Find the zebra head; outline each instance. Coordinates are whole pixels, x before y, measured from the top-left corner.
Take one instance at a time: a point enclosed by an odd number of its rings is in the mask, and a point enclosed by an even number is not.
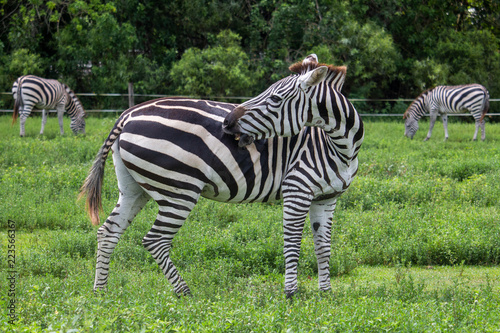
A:
[[[74,134],[85,134],[85,124],[86,126],[85,119],[84,119],[86,115],[82,112],[82,113],[71,119],[70,128]]]
[[[75,97],[76,101],[75,105],[76,109],[76,112],[74,112],[70,115],[71,119],[70,128],[74,134],[85,134],[85,128],[86,124],[85,119],[87,115],[86,114],[79,100]]]
[[[418,120],[417,120],[411,115],[407,115],[407,113],[405,113],[403,117],[404,120],[405,118],[405,131],[404,135],[412,140],[419,127]]]
[[[85,127],[86,123],[85,122],[86,114],[82,104],[74,92],[66,85],[65,86],[66,91],[70,99],[67,112],[71,119],[70,127],[74,134],[85,134]]]
[[[340,93],[345,77],[346,68],[319,64],[316,55],[311,54],[302,61],[290,66],[290,70],[296,73],[285,78],[275,83],[262,93],[256,97],[237,106],[224,120],[223,129],[225,133],[235,135],[240,147],[248,146],[256,139],[263,139],[278,136],[292,136],[298,134],[304,126],[319,126],[326,129],[335,127],[333,109],[338,110],[336,99],[339,95],[345,99]]]
[[[429,110],[426,104],[426,99],[428,94],[430,90],[426,90],[412,102],[402,117],[405,121],[405,136],[411,138],[412,140],[419,127],[418,122],[421,117]]]

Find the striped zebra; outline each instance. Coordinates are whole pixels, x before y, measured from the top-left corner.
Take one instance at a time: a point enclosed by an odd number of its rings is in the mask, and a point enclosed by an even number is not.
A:
[[[119,198],[115,208],[97,232],[98,248],[94,290],[106,289],[111,254],[124,231],[149,199],[153,198],[159,204],[159,212],[151,229],[142,240],[144,247],[151,253],[178,295],[190,295],[190,289],[180,276],[169,255],[173,238],[178,231],[201,196],[218,201],[236,203],[283,201],[284,253],[286,263],[285,292],[289,298],[297,291],[297,269],[302,231],[309,211],[318,265],[318,281],[320,290],[330,290],[329,266],[332,219],[337,199],[350,185],[358,169],[357,155],[364,136],[363,124],[360,117],[352,105],[339,91],[345,79],[345,67],[318,64],[316,56],[311,54],[303,62],[292,65],[290,69],[297,73],[278,81],[257,97],[237,106],[225,103],[181,98],[162,98],[135,106],[122,113],[101,148],[82,187],[80,196],[86,196],[87,209],[94,225],[100,223],[101,192],[105,161],[111,149],[118,183]]]
[[[51,79],[46,79],[31,75],[26,75],[18,78],[14,83],[12,88],[12,92],[15,102],[13,116],[13,124],[19,116],[20,120],[20,137],[25,136],[25,123],[33,108],[42,109],[42,122],[40,134],[43,134],[48,115],[49,109],[56,109],[60,128],[60,133],[64,134],[63,125],[63,115],[65,110],[71,118],[70,128],[75,134],[80,133],[85,133],[85,113],[81,103],[73,91],[67,85]]]
[[[475,132],[473,138],[474,142],[477,138],[478,130],[481,126],[481,140],[485,140],[485,125],[484,118],[489,108],[489,94],[487,90],[484,86],[477,84],[468,84],[470,85],[450,86],[440,86],[424,91],[420,96],[415,99],[406,111],[403,117],[405,120],[405,136],[412,138],[418,129],[418,120],[426,113],[430,113],[430,124],[428,133],[424,141],[429,140],[436,120],[438,115],[441,115],[445,133],[445,140],[448,140],[447,119],[447,114],[469,111],[475,119]]]

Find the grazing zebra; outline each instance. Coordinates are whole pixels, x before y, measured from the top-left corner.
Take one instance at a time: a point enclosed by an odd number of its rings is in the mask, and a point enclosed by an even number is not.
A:
[[[20,116],[20,137],[25,136],[25,123],[33,108],[42,109],[42,122],[40,134],[43,134],[49,110],[50,109],[56,108],[60,127],[60,133],[64,134],[63,125],[63,115],[66,110],[71,119],[70,129],[75,133],[85,133],[85,113],[81,103],[73,91],[66,85],[56,80],[49,79],[45,79],[31,75],[20,76],[14,83],[12,90],[13,97],[15,101],[13,116],[13,124]]]
[[[93,224],[98,226],[101,194],[105,161],[111,149],[119,188],[119,200],[113,211],[98,231],[98,249],[94,290],[104,289],[107,283],[110,257],[122,234],[149,199],[153,198],[159,204],[159,212],[151,229],[142,240],[144,246],[152,255],[172,285],[177,295],[190,294],[190,289],[180,276],[169,255],[173,238],[201,196],[223,202],[241,203],[248,202],[271,202],[283,199],[285,275],[285,293],[289,298],[297,291],[297,267],[302,233],[307,213],[309,212],[319,270],[318,277],[320,290],[330,290],[329,266],[332,219],[337,199],[349,186],[358,169],[357,155],[364,136],[363,124],[360,117],[352,105],[339,91],[345,79],[345,67],[318,64],[316,56],[312,55],[289,68],[296,73],[275,83],[257,97],[237,106],[225,103],[181,98],[163,98],[144,103],[129,109],[120,116],[100,150],[82,187],[81,196],[87,196],[87,208]]]
[[[420,96],[415,99],[406,111],[403,117],[405,120],[405,136],[412,138],[418,129],[418,120],[426,113],[430,113],[430,124],[428,133],[424,141],[426,141],[430,138],[437,116],[441,115],[445,133],[445,140],[448,140],[447,119],[447,113],[456,113],[469,111],[475,119],[475,132],[472,140],[477,140],[478,129],[481,127],[481,139],[485,141],[485,125],[484,118],[489,108],[489,94],[487,90],[484,86],[477,84],[468,84],[470,85],[450,86],[440,86],[424,91]]]

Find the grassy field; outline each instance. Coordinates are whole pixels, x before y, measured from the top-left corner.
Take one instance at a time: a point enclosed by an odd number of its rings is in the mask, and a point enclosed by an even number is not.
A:
[[[27,137],[19,138],[19,124],[12,127],[10,117],[0,115],[0,331],[11,332],[44,331],[77,332],[191,332],[329,332],[428,331],[499,332],[500,326],[500,124],[486,123],[486,142],[471,142],[474,124],[450,120],[448,141],[444,143],[442,125],[437,123],[431,141],[423,142],[428,126],[424,120],[414,140],[403,138],[403,120],[365,120],[366,136],[360,155],[359,173],[348,192],[340,199],[334,219],[331,293],[319,293],[311,232],[306,228],[299,267],[299,293],[292,303],[286,300],[283,291],[283,272],[281,204],[230,205],[201,200],[174,241],[172,257],[193,292],[194,297],[178,298],[141,242],[157,213],[156,203],[150,202],[134,221],[116,248],[112,260],[108,293],[95,295],[92,290],[94,275],[97,227],[92,227],[84,211],[84,203],[76,201],[77,193],[94,157],[115,121],[113,117],[87,119],[87,136],[59,135],[57,119],[50,117],[44,136],[38,136],[41,118],[32,116],[27,122]],[[105,215],[112,211],[117,199],[117,189],[112,163],[108,160],[103,194]],[[70,133],[69,120],[65,117],[65,132]],[[9,324],[13,311],[17,320]]]

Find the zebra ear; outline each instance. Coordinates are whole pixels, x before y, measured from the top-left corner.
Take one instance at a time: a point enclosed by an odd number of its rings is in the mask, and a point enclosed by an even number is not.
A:
[[[316,54],[311,54],[307,56],[302,62],[303,65],[306,65],[310,63],[318,63],[318,58]]]
[[[324,66],[321,66],[317,68],[304,74],[299,80],[299,84],[301,89],[306,89],[310,87],[314,86],[318,84],[325,79],[326,75],[328,72],[328,67]]]

